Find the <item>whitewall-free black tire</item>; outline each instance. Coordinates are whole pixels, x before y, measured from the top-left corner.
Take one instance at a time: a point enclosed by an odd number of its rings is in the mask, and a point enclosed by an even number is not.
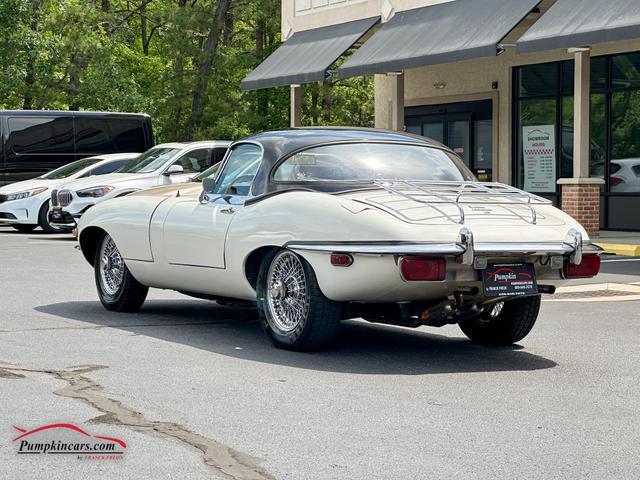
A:
[[[104,234],[99,242],[94,261],[94,269],[96,285],[101,303],[107,310],[123,312],[134,312],[138,311],[146,299],[148,288],[137,281],[129,271],[114,241],[108,234]]]
[[[491,345],[509,345],[524,339],[529,333],[537,320],[541,303],[541,295],[536,295],[500,302],[486,308],[480,315],[463,321],[459,325],[465,335],[476,343]]]
[[[314,350],[326,347],[335,335],[341,315],[341,304],[326,298],[320,290],[314,271],[304,259],[289,249],[281,249],[266,255],[261,264],[257,284],[257,296],[262,328],[273,344],[278,347],[293,350]]]

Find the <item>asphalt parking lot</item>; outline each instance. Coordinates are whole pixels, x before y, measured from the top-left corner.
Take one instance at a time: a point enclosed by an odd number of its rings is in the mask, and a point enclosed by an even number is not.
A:
[[[171,292],[152,291],[141,313],[134,315],[106,312],[97,302],[92,271],[67,235],[21,234],[0,226],[0,446],[0,478],[59,479],[150,478],[319,479],[537,479],[600,478],[638,479],[640,468],[640,300],[625,300],[622,295],[566,295],[559,301],[545,301],[537,326],[519,345],[511,348],[474,347],[456,327],[411,330],[352,321],[344,323],[333,350],[310,354],[277,351],[264,339],[253,310],[233,310]],[[128,451],[123,461],[84,462],[65,455],[16,455],[14,425],[25,429],[55,422],[70,422],[101,434],[126,439]],[[640,259],[607,257],[603,275],[591,283],[640,284]]]

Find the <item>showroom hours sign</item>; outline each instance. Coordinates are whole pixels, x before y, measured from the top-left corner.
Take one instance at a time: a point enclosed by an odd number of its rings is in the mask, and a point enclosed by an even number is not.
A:
[[[556,176],[555,125],[539,125],[537,126],[529,126],[523,127],[523,149],[524,171],[524,190],[531,192],[555,192]]]

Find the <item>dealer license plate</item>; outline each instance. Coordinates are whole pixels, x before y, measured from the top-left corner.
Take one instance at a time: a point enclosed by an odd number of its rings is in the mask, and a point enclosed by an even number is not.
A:
[[[538,290],[535,275],[535,269],[532,263],[506,263],[502,264],[490,264],[483,272],[483,283],[485,296],[492,297],[527,295],[537,294]]]
[[[60,220],[62,217],[62,209],[59,207],[55,207],[51,208],[51,218],[56,220]]]

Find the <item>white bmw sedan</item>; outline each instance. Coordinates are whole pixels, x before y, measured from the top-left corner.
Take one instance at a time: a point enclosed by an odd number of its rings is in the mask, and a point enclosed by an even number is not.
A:
[[[224,156],[231,142],[224,141],[203,141],[199,142],[160,144],[130,161],[116,173],[98,178],[84,178],[70,182],[51,192],[51,209],[48,221],[60,228],[73,228],[80,217],[91,207],[109,199],[125,196],[138,191],[154,187],[186,183],[212,165],[219,162]]]
[[[20,232],[29,232],[40,226],[45,233],[55,233],[61,229],[50,224],[48,219],[51,191],[64,183],[78,179],[87,178],[96,183],[96,177],[114,172],[139,155],[139,153],[120,153],[94,156],[82,159],[63,166],[34,179],[13,183],[0,188],[0,224],[8,224]]]

